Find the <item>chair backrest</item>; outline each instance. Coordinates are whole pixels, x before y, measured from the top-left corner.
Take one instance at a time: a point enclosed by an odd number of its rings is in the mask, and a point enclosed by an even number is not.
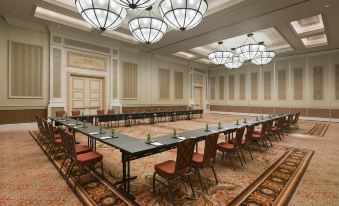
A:
[[[44,119],[43,122],[44,134],[49,140],[51,138],[50,134],[49,127],[47,120]]]
[[[63,117],[65,115],[65,111],[57,111],[55,112],[56,116],[57,117]]]
[[[266,129],[268,133],[271,133],[272,131],[273,124],[273,120],[269,120],[271,121],[267,121],[267,125]]]
[[[175,175],[177,175],[179,176],[184,174],[191,165],[192,161],[193,153],[196,140],[192,138],[190,138],[178,143],[177,152],[176,162],[175,169]]]
[[[80,116],[81,112],[80,110],[73,110],[72,112],[72,116]]]
[[[295,115],[295,117],[294,122],[297,123],[299,119],[300,113],[301,112],[297,112]]]
[[[48,129],[50,137],[53,142],[55,142],[55,129],[52,123],[48,123]]]
[[[41,116],[37,114],[36,117],[37,125],[40,132],[42,132],[42,126],[43,128],[42,123],[42,118],[40,117]]]
[[[244,132],[245,128],[246,127],[240,127],[242,128],[238,128],[236,131],[235,142],[235,146],[237,146],[241,145]]]
[[[64,138],[66,140],[65,144],[67,155],[75,161],[76,161],[77,157],[75,147],[75,142],[76,144],[75,138],[73,134],[67,131],[65,131],[64,134],[65,135]]]
[[[113,115],[114,113],[115,115],[115,110],[111,109],[108,109],[107,114]]]
[[[261,133],[262,135],[266,134],[267,130],[267,128],[268,122],[263,122],[262,124]]]
[[[205,141],[205,145],[203,159],[203,165],[204,167],[209,165],[210,164],[212,160],[214,160],[216,153],[217,144],[219,135],[218,133],[215,133],[208,136]]]
[[[105,115],[104,110],[97,110],[97,115],[104,115],[104,113]]]
[[[255,125],[254,124],[252,125],[248,125],[246,128],[245,141],[246,143],[250,140],[252,136],[254,131]]]

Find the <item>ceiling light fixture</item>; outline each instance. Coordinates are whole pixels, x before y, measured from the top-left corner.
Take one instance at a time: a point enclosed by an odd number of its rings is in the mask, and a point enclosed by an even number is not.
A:
[[[252,60],[258,58],[262,53],[262,52],[266,50],[266,45],[265,47],[264,42],[257,42],[254,38],[252,33],[251,33],[247,35],[247,38],[243,44],[243,45],[235,49],[236,53],[242,58],[245,60]]]
[[[157,0],[115,0],[117,3],[126,8],[135,9],[145,9],[153,5]]]
[[[125,8],[118,4],[113,0],[75,0],[76,7],[83,18],[90,24],[94,27],[103,31],[108,30],[112,30],[120,26],[125,18],[126,18],[127,12]]]
[[[223,46],[223,42],[221,41],[219,42],[218,43],[218,47],[217,45],[216,51],[213,52],[208,54],[208,58],[211,59],[209,60],[215,64],[220,65],[226,64],[229,59],[233,56],[233,53],[229,51]]]
[[[146,9],[149,13],[149,16],[143,17],[138,17],[133,19],[129,21],[129,28],[135,38],[144,43],[149,44],[154,43],[160,40],[164,35],[167,29],[167,24],[162,20],[155,18],[151,17],[151,14],[152,6]]]
[[[270,63],[275,56],[275,52],[271,51],[265,51],[261,53],[263,54],[258,57],[258,58],[251,60],[252,63],[256,65],[264,65]]]
[[[224,65],[228,68],[231,69],[236,69],[242,66],[245,61],[244,59],[239,56],[235,54],[227,61],[228,62]],[[230,49],[234,52],[236,49],[234,48]]]
[[[198,25],[201,21],[208,7],[208,4],[206,0],[162,0],[159,4],[159,10],[162,17],[166,23],[175,29],[183,31],[190,29]]]

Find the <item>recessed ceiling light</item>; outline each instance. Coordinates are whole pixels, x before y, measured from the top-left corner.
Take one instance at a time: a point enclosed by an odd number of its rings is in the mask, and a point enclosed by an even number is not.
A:
[[[56,12],[40,7],[37,7],[33,16],[39,18],[56,23],[65,25],[71,27],[88,31],[90,31],[93,29],[92,28],[89,24],[82,20],[75,18]]]
[[[328,8],[331,6],[328,4],[323,7]]]
[[[110,31],[106,31],[100,34],[107,37],[116,39],[122,41],[130,43],[137,44],[138,42],[138,40],[132,36],[121,32],[119,32],[115,30],[108,30]]]
[[[322,34],[320,35],[319,35],[303,38],[301,40],[305,47],[310,48],[310,47],[314,47],[323,46],[328,44],[327,39],[327,38],[326,34]]]
[[[185,52],[180,51],[182,52],[173,53],[173,55],[188,59],[191,59],[195,57],[195,55]]]
[[[295,32],[300,35],[301,34],[303,34],[313,32],[319,32],[324,31],[324,26],[322,17],[319,13],[319,15],[314,16],[291,22],[290,23]]]

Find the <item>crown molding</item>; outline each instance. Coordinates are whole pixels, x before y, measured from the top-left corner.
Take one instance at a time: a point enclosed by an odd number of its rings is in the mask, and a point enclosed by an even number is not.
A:
[[[7,24],[10,25],[21,27],[35,31],[43,32],[48,33],[48,30],[46,26],[43,26],[39,24],[20,18],[12,16],[4,15],[6,16],[3,16]]]

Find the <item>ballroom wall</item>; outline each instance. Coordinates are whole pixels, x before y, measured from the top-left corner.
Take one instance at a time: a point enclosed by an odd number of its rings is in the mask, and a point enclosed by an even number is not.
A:
[[[123,42],[108,38],[98,38],[97,34],[91,34],[68,31],[56,27],[48,28],[20,19],[0,19],[0,74],[0,124],[9,123],[34,121],[34,115],[38,113],[45,117],[52,115],[58,110],[68,110],[69,99],[68,90],[70,75],[79,75],[89,77],[100,77],[104,79],[104,99],[103,106],[104,110],[111,109],[120,112],[127,108],[158,106],[189,106],[194,105],[192,94],[194,75],[200,75],[203,79],[202,85],[204,93],[204,108],[208,104],[206,90],[207,74],[205,65],[198,63],[194,63],[170,56],[157,55],[127,44]],[[129,74],[124,80],[124,72],[132,72],[136,72]],[[131,69],[125,69],[125,67],[136,67]],[[131,94],[125,94],[127,90]]]
[[[300,111],[303,117],[309,119],[329,120],[338,121],[339,117],[339,50],[333,50],[335,51],[321,52],[277,59],[269,64],[260,67],[252,64],[247,64],[236,70],[230,70],[223,67],[209,71],[209,86],[209,101],[211,105],[211,111],[217,111],[233,113],[265,114],[280,113],[292,113]]]

